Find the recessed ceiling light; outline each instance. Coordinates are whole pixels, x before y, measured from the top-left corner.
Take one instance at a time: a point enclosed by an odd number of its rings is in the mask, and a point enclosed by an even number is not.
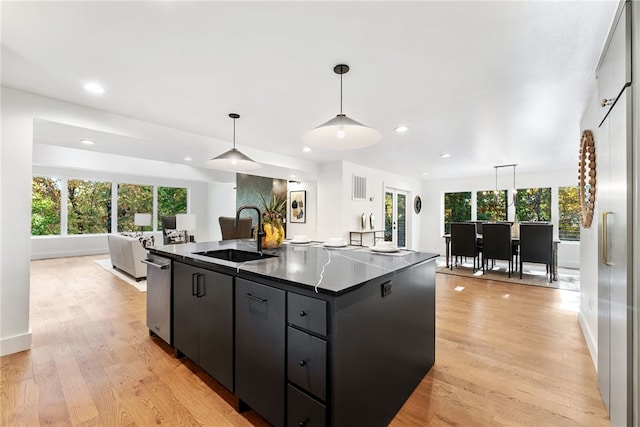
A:
[[[311,150],[312,149],[308,147],[304,147],[303,150],[305,152],[310,152]]]
[[[402,125],[395,128],[395,131],[401,133],[408,131],[409,128],[406,126]]]
[[[423,172],[422,176],[423,174],[423,176],[427,176],[430,174],[427,172]]]
[[[297,176],[295,174],[291,174],[290,176],[291,178],[295,178]]]
[[[442,158],[448,158],[452,155],[448,153],[444,153],[439,156]]]
[[[100,94],[104,93],[104,91],[103,87],[99,84],[95,82],[91,82],[86,84],[85,84],[84,88],[88,91],[93,93]]]
[[[80,142],[86,145],[93,145],[95,144],[94,141],[87,139],[84,139],[80,140]]]
[[[184,157],[184,161],[192,161],[192,158],[187,156],[188,157]]]

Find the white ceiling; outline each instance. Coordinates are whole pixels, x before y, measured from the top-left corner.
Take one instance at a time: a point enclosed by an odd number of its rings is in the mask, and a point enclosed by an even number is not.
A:
[[[579,122],[592,88],[595,68],[618,3],[613,1],[340,2],[167,2],[2,2],[2,85],[204,136],[194,144],[174,140],[153,149],[156,160],[183,162],[184,155],[192,155],[195,167],[230,147],[233,132],[228,113],[239,112],[236,143],[259,163],[261,153],[279,154],[319,163],[344,160],[417,178],[446,178],[493,174],[493,165],[517,163],[519,172],[575,168],[580,134]],[[344,113],[382,132],[383,140],[375,146],[355,151],[303,151],[302,134],[339,113],[339,78],[332,70],[337,63],[347,63],[352,70],[344,76]],[[94,80],[102,83],[107,92],[99,97],[85,92],[82,84]],[[77,138],[43,136],[41,143],[77,145]],[[393,131],[401,123],[411,129],[402,135]],[[123,155],[130,145],[125,143],[112,145]],[[150,152],[137,147],[131,156],[146,156]],[[447,160],[439,156],[451,152]]]

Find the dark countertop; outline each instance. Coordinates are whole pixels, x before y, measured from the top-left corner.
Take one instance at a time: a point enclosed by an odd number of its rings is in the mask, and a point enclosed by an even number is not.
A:
[[[303,245],[286,243],[277,249],[265,249],[262,253],[277,254],[277,257],[239,263],[232,262],[195,254],[199,252],[220,249],[236,249],[256,252],[256,241],[244,240],[228,240],[217,242],[204,242],[159,246],[148,248],[150,252],[171,257],[176,260],[187,259],[195,262],[224,267],[235,271],[282,282],[311,287],[317,292],[332,294],[340,294],[369,281],[437,257],[437,254],[408,251],[403,250],[397,253],[384,254],[372,252],[368,247],[350,246],[343,248],[328,248],[317,242]]]

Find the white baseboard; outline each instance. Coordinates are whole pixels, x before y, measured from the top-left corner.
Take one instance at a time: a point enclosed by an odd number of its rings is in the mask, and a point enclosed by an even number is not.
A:
[[[79,256],[94,255],[108,254],[108,250],[102,249],[96,249],[92,250],[82,250],[60,251],[50,252],[32,253],[31,260],[43,259],[47,259],[69,257]]]
[[[28,333],[20,335],[4,338],[0,340],[0,356],[3,356],[31,349],[32,337],[32,333],[28,331]]]
[[[597,362],[597,344],[587,322],[584,317],[581,308],[578,314],[578,320],[584,335],[594,366],[597,372],[598,365]]]

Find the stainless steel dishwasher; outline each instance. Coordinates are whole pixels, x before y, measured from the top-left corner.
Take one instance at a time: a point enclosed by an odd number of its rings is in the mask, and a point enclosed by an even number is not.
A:
[[[147,266],[147,319],[146,324],[149,329],[150,334],[156,335],[172,346],[171,315],[171,260],[154,254],[149,254],[146,260],[142,260]]]

